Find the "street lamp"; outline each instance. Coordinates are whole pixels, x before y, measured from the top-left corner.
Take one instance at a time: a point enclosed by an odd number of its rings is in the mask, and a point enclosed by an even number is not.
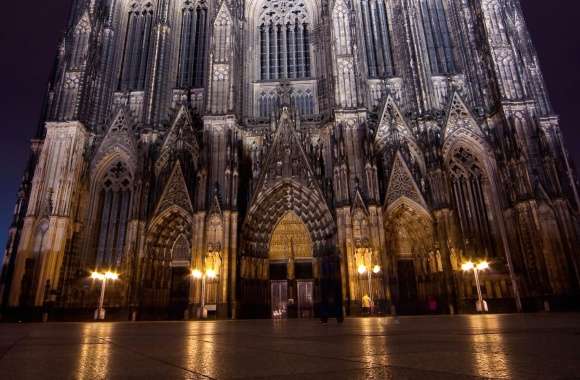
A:
[[[463,271],[468,272],[472,270],[474,274],[475,281],[478,295],[478,300],[476,303],[476,310],[479,312],[486,312],[488,308],[487,309],[487,304],[483,298],[479,278],[479,272],[484,270],[489,269],[489,263],[485,260],[475,264],[471,261],[463,263],[461,267]]]
[[[94,271],[96,272],[92,272],[91,277],[93,280],[97,280],[101,281],[101,291],[99,303],[98,308],[95,310],[94,317],[95,320],[105,320],[105,310],[103,306],[104,302],[106,286],[108,280],[114,281],[118,280],[119,276],[117,273],[112,272],[108,271],[103,273]]]
[[[357,270],[360,275],[367,273],[368,281],[369,292],[369,296],[371,300],[371,314],[374,304],[372,289],[372,273],[377,274],[381,271],[381,267],[379,265],[375,265],[371,268],[370,263],[368,269],[366,265],[360,264],[362,265],[359,265]]]
[[[200,317],[203,319],[207,318],[207,310],[205,306],[206,288],[206,278],[211,280],[216,278],[217,274],[215,270],[209,269],[204,272],[198,269],[194,269],[191,274],[193,278],[197,280],[201,279],[202,283],[201,294],[201,313]]]

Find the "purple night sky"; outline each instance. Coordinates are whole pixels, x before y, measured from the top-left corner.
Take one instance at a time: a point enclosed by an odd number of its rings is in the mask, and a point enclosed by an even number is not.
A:
[[[0,144],[0,258],[2,257],[8,228],[21,175],[27,159],[30,139],[35,131],[44,94],[59,40],[64,30],[71,0],[44,1],[40,7],[32,11],[30,2],[12,1],[4,3],[4,17],[0,27],[0,49],[3,57],[0,61],[0,117],[2,132]],[[560,116],[567,146],[576,162],[580,162],[580,130],[576,125],[575,117],[580,106],[580,38],[577,16],[580,12],[580,2],[559,0],[548,2],[544,0],[521,0],[527,15],[527,21],[538,51],[554,108]]]

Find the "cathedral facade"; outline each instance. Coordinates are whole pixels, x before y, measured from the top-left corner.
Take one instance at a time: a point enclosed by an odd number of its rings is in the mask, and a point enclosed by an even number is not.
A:
[[[56,308],[67,311],[95,309],[101,285],[90,279],[91,270],[119,272],[120,280],[108,285],[105,305],[110,309],[129,310],[138,318],[184,318],[203,303],[220,318],[314,316],[327,298],[339,298],[348,314],[359,314],[364,296],[373,300],[375,311],[408,313],[470,311],[477,296],[473,273],[461,271],[462,262],[488,260],[491,269],[480,272],[481,292],[492,310],[523,310],[550,302],[557,305],[579,294],[579,196],[557,119],[548,98],[537,58],[517,0],[75,0],[49,87],[43,120],[32,143],[32,152],[19,192],[2,271],[2,305],[8,309]]]

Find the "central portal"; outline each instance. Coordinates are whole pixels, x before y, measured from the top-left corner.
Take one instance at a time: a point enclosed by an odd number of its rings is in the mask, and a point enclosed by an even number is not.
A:
[[[272,234],[269,247],[271,316],[276,319],[285,318],[307,318],[313,316],[314,280],[312,241],[308,230],[300,218],[294,212],[288,211],[278,222]]]

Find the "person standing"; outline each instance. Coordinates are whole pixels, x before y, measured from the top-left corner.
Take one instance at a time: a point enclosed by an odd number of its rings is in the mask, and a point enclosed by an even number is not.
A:
[[[369,295],[367,294],[365,294],[362,298],[362,310],[363,314],[369,316],[371,313],[372,305],[372,301]]]

